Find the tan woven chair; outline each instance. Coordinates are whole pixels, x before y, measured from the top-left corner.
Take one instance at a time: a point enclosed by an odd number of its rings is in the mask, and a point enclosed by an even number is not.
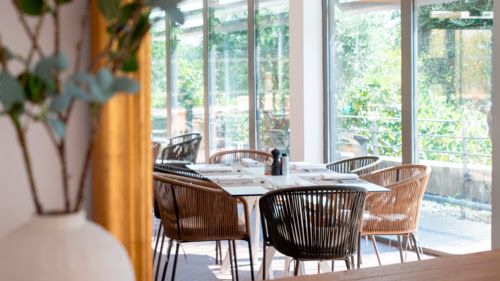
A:
[[[400,236],[405,236],[410,239],[412,243],[418,258],[420,261],[420,254],[418,250],[417,242],[414,234],[418,228],[420,209],[424,194],[431,170],[429,166],[414,164],[387,168],[370,174],[362,175],[361,178],[370,182],[389,188],[392,191],[386,192],[374,193],[367,197],[365,205],[365,214],[360,234],[360,236],[371,236],[372,240],[379,264],[381,263],[374,235],[397,235],[398,238],[401,262],[403,262],[402,247]],[[358,268],[360,263],[360,251],[358,251]]]
[[[161,143],[157,142],[152,142],[152,148],[153,164],[154,164],[160,153],[161,147]]]
[[[182,179],[182,177],[158,173],[154,173],[154,194],[159,207],[165,235],[171,239],[168,246],[166,263],[163,271],[162,280],[165,279],[170,254],[173,243],[176,242],[176,247],[171,280],[175,280],[175,275],[180,244],[186,242],[209,241],[217,241],[228,240],[230,252],[231,267],[233,270],[233,259],[234,261],[234,273],[238,279],[237,261],[235,240],[243,240],[247,242],[250,256],[250,263],[252,280],[254,280],[253,266],[251,249],[248,207],[246,202],[232,197],[219,188],[215,188],[212,184],[194,179]],[[244,225],[239,224],[237,203],[242,203],[244,207]]]
[[[259,162],[267,162],[271,163],[273,158],[271,154],[267,152],[263,151],[253,150],[227,150],[225,151],[221,151],[214,154],[209,158],[209,163],[213,164],[218,163],[233,163],[241,161],[241,159],[246,158],[250,158],[255,160]]]
[[[340,173],[354,173],[360,175],[370,173],[380,168],[381,160],[379,156],[361,156],[363,157],[358,157],[345,159],[330,163],[326,167],[331,170]]]

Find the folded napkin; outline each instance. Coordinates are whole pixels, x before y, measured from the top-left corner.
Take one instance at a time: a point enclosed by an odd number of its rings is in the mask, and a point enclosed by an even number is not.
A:
[[[248,167],[257,166],[261,166],[262,164],[255,160],[250,158],[242,158],[240,163],[245,166]]]
[[[320,174],[320,178],[323,180],[355,180],[359,179],[359,176],[357,174],[345,173],[329,173],[327,174]]]
[[[235,183],[247,183],[254,182],[255,176],[251,175],[220,175],[216,176],[208,176],[209,179],[215,182],[220,183],[228,183],[226,184]]]
[[[312,164],[305,162],[295,162],[290,164],[290,170],[309,169],[322,169],[326,168],[326,164]]]
[[[192,169],[199,172],[232,172],[233,170],[231,166],[215,165],[198,165],[194,166],[194,165],[190,167]]]

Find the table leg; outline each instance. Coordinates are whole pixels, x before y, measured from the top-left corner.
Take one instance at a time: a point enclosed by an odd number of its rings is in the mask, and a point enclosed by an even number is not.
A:
[[[266,247],[266,252],[264,253],[266,256],[266,264],[261,264],[260,268],[257,275],[257,280],[262,280],[263,268],[264,265],[266,269],[266,280],[274,278],[271,266],[272,258],[273,260],[275,253],[276,255],[276,250],[272,247],[268,246],[270,247]]]

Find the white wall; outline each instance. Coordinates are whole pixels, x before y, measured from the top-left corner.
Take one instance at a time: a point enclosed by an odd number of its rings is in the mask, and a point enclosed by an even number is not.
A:
[[[499,3],[495,1],[494,10],[495,17],[494,22],[494,29],[493,33],[494,41],[493,64],[493,98],[492,113],[492,136],[493,146],[492,157],[493,161],[492,176],[492,248],[496,249],[500,249],[500,95],[500,79],[497,79],[500,75],[500,7]]]
[[[31,217],[34,212],[20,150],[13,128],[8,119],[0,116],[0,237]],[[36,178],[40,191],[42,203],[46,209],[54,209],[62,206],[63,199],[59,169],[59,165],[49,140],[41,126],[32,126],[28,134],[28,143],[33,156]],[[75,191],[83,155],[83,151],[87,138],[88,119],[84,107],[79,104],[75,111],[68,130],[69,140],[69,162],[72,179],[72,191]],[[28,39],[23,30],[11,1],[0,1],[0,34],[2,43],[12,51],[23,56],[27,54],[30,46]],[[82,14],[86,12],[85,0],[77,0],[72,4],[64,7],[61,19],[62,33],[62,47],[72,66],[76,55],[74,48],[80,33],[80,19]],[[46,53],[51,53],[53,44],[52,33],[53,28],[51,18],[47,16],[44,21],[43,31],[41,37],[42,45]],[[88,41],[84,49],[83,63],[88,61]]]
[[[319,163],[324,162],[323,147],[323,84],[322,11],[322,1],[290,1],[289,25],[290,41],[290,50],[289,54],[290,66],[290,121],[291,133],[290,148],[292,161],[305,161]]]

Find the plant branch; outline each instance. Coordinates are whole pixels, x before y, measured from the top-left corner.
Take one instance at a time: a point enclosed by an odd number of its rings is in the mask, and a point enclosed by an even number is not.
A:
[[[69,185],[69,176],[67,167],[66,152],[66,143],[64,137],[59,144],[57,150],[58,154],[61,164],[61,172],[63,187],[63,191],[65,208],[65,212],[69,213],[70,211]]]
[[[80,70],[81,62],[83,54],[83,45],[85,38],[86,31],[88,20],[88,16],[90,13],[90,1],[87,1],[86,6],[86,13],[83,14],[80,21],[80,36],[78,41],[76,45],[76,55],[77,53],[74,69],[74,74],[75,74]]]
[[[55,29],[54,36],[54,55],[56,55],[60,54],[61,47],[60,44],[61,31],[60,30],[60,5],[58,1],[55,1],[55,8],[53,13],[54,25],[54,31]]]
[[[5,58],[5,54],[1,56],[1,58],[0,63],[3,68],[4,71],[8,72],[8,67],[7,60]],[[0,48],[3,48],[2,40],[1,39],[1,35],[0,37]]]
[[[44,15],[42,15],[39,19],[39,20],[35,28],[34,36],[34,40],[37,41],[39,36],[41,32],[41,28],[43,25]],[[32,42],[32,46],[27,58],[26,62],[26,66],[28,69],[30,65],[35,53],[36,49],[36,45],[33,43]]]
[[[43,209],[40,201],[35,182],[34,177],[31,158],[29,152],[26,141],[25,134],[20,125],[19,122],[14,119],[12,119],[22,151],[25,165],[27,171],[30,188],[33,202],[34,202],[36,213],[40,215],[43,214]]]
[[[84,196],[85,184],[89,168],[93,150],[94,144],[94,138],[92,135],[89,139],[88,146],[85,155],[85,157],[82,169],[83,169],[82,173],[80,177],[76,202],[75,206],[73,210],[75,212],[81,209],[84,200]]]
[[[26,33],[32,42],[33,47],[38,54],[42,57],[44,57],[44,54],[42,50],[38,44],[37,37],[36,39],[35,35],[31,29],[25,17],[24,17],[19,9],[16,9],[20,21]]]

